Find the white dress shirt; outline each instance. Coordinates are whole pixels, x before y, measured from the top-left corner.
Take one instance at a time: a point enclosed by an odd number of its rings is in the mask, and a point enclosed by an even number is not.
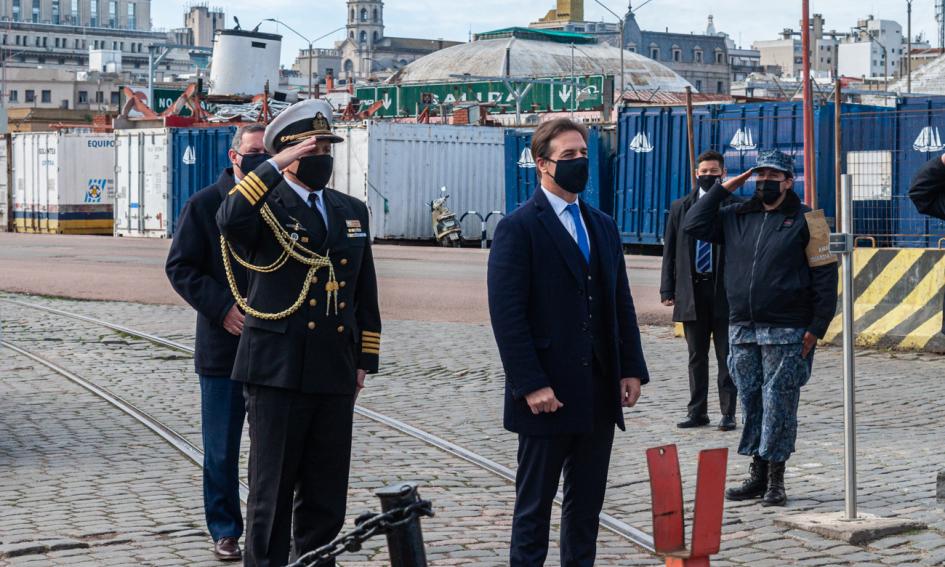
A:
[[[549,191],[543,187],[541,188],[555,212],[557,217],[577,244],[578,241],[577,234],[578,227],[575,226],[574,218],[566,209],[570,203]],[[581,222],[580,230],[584,233],[588,243],[588,250],[590,250],[591,242],[587,229],[584,223],[583,218],[579,215]],[[574,204],[578,204],[577,200]]]
[[[324,190],[318,190],[312,191],[294,182],[287,177],[284,177],[285,182],[289,185],[300,198],[305,202],[306,206],[310,206],[308,199],[310,193],[314,192],[318,197],[317,203],[316,207],[324,220],[326,228],[328,228],[328,215],[325,207],[324,194]]]

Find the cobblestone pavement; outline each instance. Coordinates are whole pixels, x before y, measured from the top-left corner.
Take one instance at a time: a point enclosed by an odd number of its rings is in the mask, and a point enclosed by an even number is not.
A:
[[[802,394],[798,451],[788,463],[787,484],[790,501],[786,510],[763,509],[756,503],[727,503],[722,552],[713,565],[945,565],[945,514],[935,500],[935,473],[944,466],[941,453],[944,410],[937,395],[943,384],[943,361],[939,356],[861,352],[858,357],[859,497],[861,511],[926,521],[930,530],[880,540],[866,547],[852,546],[772,524],[777,515],[842,510],[842,390],[840,350],[826,347],[817,353],[813,378]],[[386,321],[381,375],[373,376],[359,401],[365,406],[427,430],[508,466],[514,466],[516,438],[501,428],[502,375],[490,330],[483,325]],[[430,497],[441,514],[423,525],[434,564],[459,564],[461,556],[476,564],[503,564],[513,493],[509,484],[406,436],[359,418],[351,490],[352,514],[375,506],[369,489],[399,478],[421,480],[423,497]],[[4,304],[0,306],[3,337],[30,350],[37,350],[151,410],[154,415],[198,442],[197,386],[189,358],[87,324]],[[644,329],[644,344],[653,376],[639,407],[627,411],[628,431],[617,435],[605,511],[649,532],[649,488],[646,481],[645,448],[666,443],[678,443],[687,499],[692,498],[697,451],[705,447],[730,447],[729,476],[736,481],[745,474],[748,460],[735,454],[739,433],[722,433],[710,428],[683,432],[673,426],[684,415],[687,396],[686,346],[662,326]],[[107,302],[28,299],[193,344],[193,313],[186,308]],[[625,541],[602,531],[599,565],[657,564],[639,554]],[[381,551],[375,546],[353,564],[376,560]],[[0,539],[4,538],[5,521],[0,519]]]

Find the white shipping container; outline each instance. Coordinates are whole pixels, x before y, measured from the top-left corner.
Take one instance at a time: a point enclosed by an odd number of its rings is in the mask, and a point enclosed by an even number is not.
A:
[[[485,214],[491,211],[505,209],[504,129],[475,126],[452,126],[413,124],[376,123],[371,126],[369,140],[368,202],[373,213],[374,237],[384,239],[434,239],[429,202],[439,196],[441,187],[445,186],[450,197],[446,205],[460,217],[464,212],[473,210]],[[468,237],[477,238],[479,233],[478,219],[471,215],[464,224],[464,230]]]
[[[4,135],[0,135],[0,232],[5,232],[11,229],[13,193],[12,192],[13,186],[9,181],[8,136]]]
[[[374,126],[370,124],[362,127],[340,127],[335,129],[336,134],[344,138],[344,142],[333,144],[332,149],[334,160],[332,178],[329,183],[329,187],[346,194],[355,197],[364,202],[368,202],[369,141],[370,130]],[[370,230],[373,237],[377,228],[374,224],[374,212],[368,204],[371,220]]]
[[[136,130],[116,131],[116,163],[115,236],[138,236],[167,237],[170,231],[170,201],[172,193],[169,171],[171,144],[169,130],[161,128]]]
[[[115,166],[114,137],[110,134],[74,133],[69,132],[15,133],[13,140],[14,227],[17,231],[30,232],[88,234],[111,234],[113,229],[114,171]]]

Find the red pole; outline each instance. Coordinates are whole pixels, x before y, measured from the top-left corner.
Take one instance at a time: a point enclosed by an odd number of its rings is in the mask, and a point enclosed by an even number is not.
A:
[[[814,142],[813,119],[813,105],[810,66],[810,33],[809,0],[802,0],[802,48],[803,52],[802,61],[804,140],[804,202],[816,209],[816,190],[814,186]]]

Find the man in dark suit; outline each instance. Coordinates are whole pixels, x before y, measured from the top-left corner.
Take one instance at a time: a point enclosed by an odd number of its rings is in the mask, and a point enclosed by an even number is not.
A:
[[[685,197],[675,200],[671,205],[664,238],[664,248],[660,294],[663,305],[673,307],[673,321],[683,323],[689,356],[689,376],[690,396],[687,418],[676,425],[681,428],[701,427],[710,423],[707,404],[709,387],[709,346],[714,341],[718,370],[718,387],[721,418],[717,429],[724,431],[734,430],[736,426],[737,389],[727,368],[728,344],[728,305],[724,285],[724,256],[720,245],[691,238],[683,229],[683,220],[691,206],[726,175],[723,155],[714,151],[706,151],[697,158],[697,189]],[[741,202],[737,197],[729,196],[722,206]]]
[[[166,273],[176,292],[198,312],[194,361],[201,388],[201,420],[204,455],[203,479],[205,516],[214,544],[214,552],[220,560],[240,560],[241,554],[238,541],[244,530],[239,494],[239,453],[245,413],[241,384],[229,380],[244,322],[244,315],[239,309],[229,289],[220,249],[220,233],[215,220],[217,209],[233,186],[268,156],[263,152],[263,125],[249,125],[238,128],[228,155],[232,166],[222,172],[217,182],[194,194],[183,207],[166,263]],[[238,266],[233,270],[238,289],[246,291],[246,271]]]
[[[541,185],[532,198],[498,224],[489,260],[488,293],[492,325],[506,375],[504,426],[519,435],[516,495],[509,564],[515,567],[543,565],[547,554],[551,511],[562,470],[565,476],[561,531],[561,565],[565,567],[592,566],[595,560],[599,515],[603,505],[615,424],[624,429],[623,407],[634,406],[648,377],[618,230],[612,219],[578,199],[588,180],[587,129],[565,118],[543,123],[534,134],[531,147]]]
[[[243,383],[250,429],[249,496],[247,507],[246,565],[266,567],[287,564],[291,534],[298,556],[328,543],[340,532],[344,522],[352,436],[353,411],[356,394],[364,385],[365,375],[378,370],[381,324],[367,208],[361,201],[325,187],[332,173],[331,144],[342,140],[332,132],[332,109],[324,100],[305,100],[283,111],[265,130],[265,149],[275,156],[252,171],[229,192],[216,217],[227,243],[237,244],[232,261],[249,264],[248,299],[235,298],[247,315],[231,378]]]

